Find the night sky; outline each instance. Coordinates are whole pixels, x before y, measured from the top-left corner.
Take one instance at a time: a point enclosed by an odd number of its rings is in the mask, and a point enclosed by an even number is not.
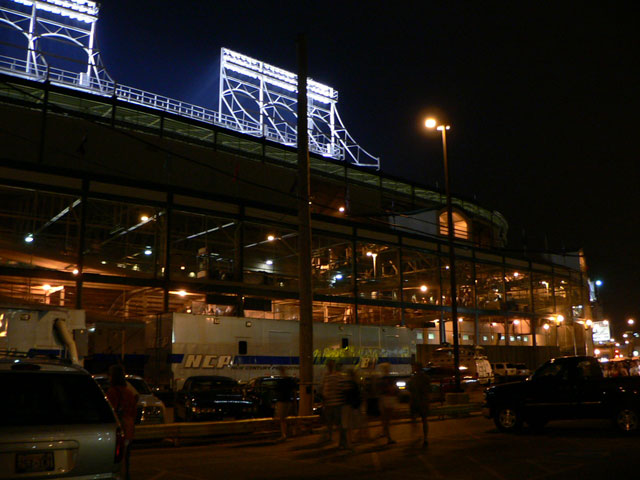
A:
[[[437,189],[443,186],[441,138],[422,129],[424,114],[438,111],[452,126],[448,141],[453,193],[501,212],[510,223],[510,247],[516,250],[571,252],[584,247],[591,279],[602,278],[601,298],[605,313],[619,333],[628,316],[640,320],[640,254],[637,249],[640,166],[637,129],[640,23],[631,2],[596,5],[570,2],[329,2],[114,0],[103,1],[97,33],[104,63],[117,82],[216,109],[220,47],[226,47],[294,72],[296,68],[295,35],[304,31],[309,43],[309,76],[340,91],[338,109],[349,132],[364,149],[381,158],[382,170],[398,177],[415,180]]]

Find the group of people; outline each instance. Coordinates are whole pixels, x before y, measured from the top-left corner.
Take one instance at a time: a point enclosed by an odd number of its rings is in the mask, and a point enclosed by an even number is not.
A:
[[[387,444],[396,443],[391,435],[390,423],[396,409],[398,400],[398,391],[394,377],[390,375],[390,365],[386,363],[381,364],[379,373],[362,380],[358,375],[356,370],[352,369],[345,373],[341,372],[338,365],[333,359],[326,362],[326,372],[323,378],[321,392],[323,403],[323,413],[326,426],[325,441],[331,441],[334,429],[339,433],[339,448],[352,449],[355,441],[369,441],[368,417],[379,417],[382,425],[381,437],[386,439]],[[412,419],[420,418],[422,425],[422,445],[427,447],[430,379],[416,363],[407,385],[410,395],[409,403]]]
[[[617,361],[615,362],[611,362],[603,363],[603,372],[606,377],[636,376],[640,375],[640,364],[636,361]]]

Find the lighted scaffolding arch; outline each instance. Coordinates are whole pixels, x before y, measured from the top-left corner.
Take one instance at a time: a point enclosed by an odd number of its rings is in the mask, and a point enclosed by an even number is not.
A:
[[[82,64],[78,72],[65,71],[61,78],[57,78],[63,70],[55,69],[56,75],[52,80],[70,86],[75,86],[85,89],[104,91],[113,88],[113,84],[101,62],[100,57],[95,45],[95,29],[98,18],[99,6],[97,2],[86,0],[4,0],[0,5],[0,22],[8,25],[24,36],[27,42],[26,59],[14,59],[10,66],[14,72],[22,72],[31,78],[47,78],[51,73],[47,59],[39,44],[42,39],[58,40],[72,44],[83,50],[86,56],[86,64]],[[3,58],[3,67],[8,62]]]
[[[223,48],[221,54],[219,104],[220,121],[229,128],[249,134],[259,136],[287,145],[295,146],[297,141],[297,75],[239,53]],[[309,145],[311,151],[330,158],[347,160],[355,165],[380,168],[380,160],[367,152],[356,143],[345,128],[337,110],[338,92],[332,88],[308,78],[307,85]]]

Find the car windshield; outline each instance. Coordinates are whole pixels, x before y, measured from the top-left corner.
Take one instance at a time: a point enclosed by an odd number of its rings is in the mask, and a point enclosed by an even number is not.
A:
[[[237,385],[236,381],[230,378],[199,378],[192,381],[190,389],[193,391],[204,391],[216,389],[221,388],[228,388],[233,387]]]
[[[152,392],[148,385],[143,379],[131,378],[127,378],[127,382],[129,382],[135,389],[138,393],[144,395],[148,395],[152,394]]]
[[[112,411],[104,397],[103,393],[89,375],[34,372],[0,372],[0,383],[3,391],[0,397],[0,425],[15,426],[83,424],[111,423],[115,421]]]

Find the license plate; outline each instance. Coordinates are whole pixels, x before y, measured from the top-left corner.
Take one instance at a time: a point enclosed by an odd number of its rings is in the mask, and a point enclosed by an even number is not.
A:
[[[54,459],[53,452],[47,452],[43,453],[32,453],[24,454],[20,453],[16,454],[16,473],[46,472],[54,470]]]

